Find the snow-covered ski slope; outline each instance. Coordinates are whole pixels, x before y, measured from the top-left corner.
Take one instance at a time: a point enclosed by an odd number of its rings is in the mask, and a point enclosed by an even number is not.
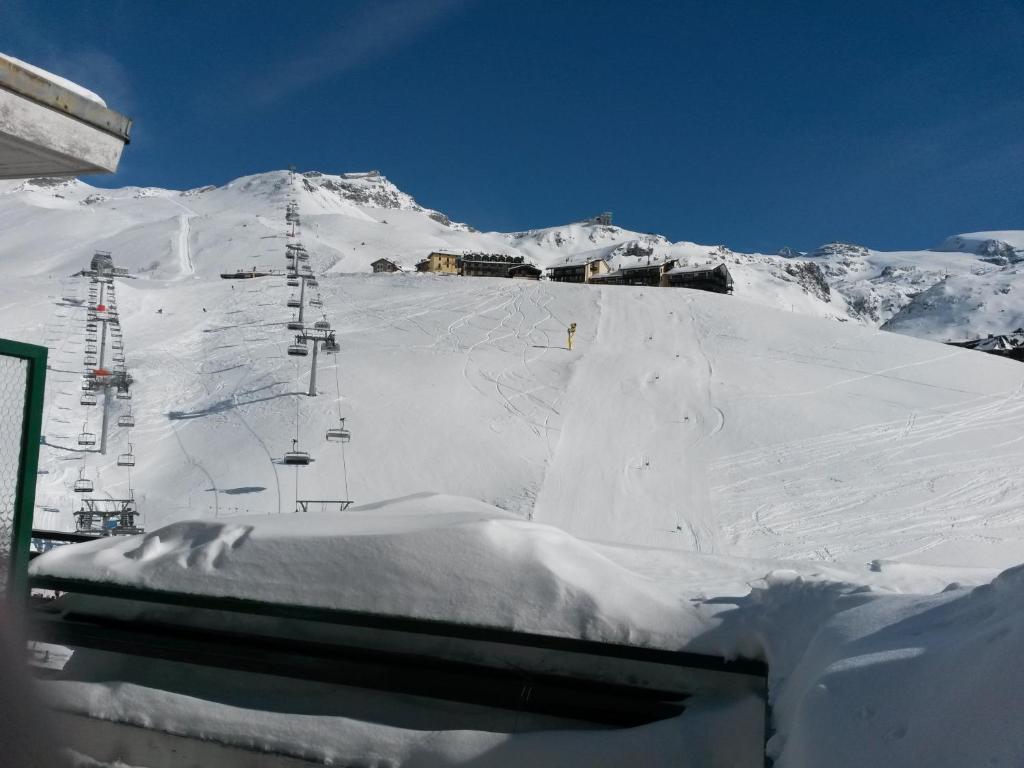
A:
[[[885,558],[993,567],[1018,562],[1024,552],[1024,479],[1020,472],[1024,370],[1013,362],[916,339],[772,309],[742,299],[681,290],[583,286],[480,278],[331,274],[321,280],[323,311],[338,331],[341,353],[321,355],[317,398],[307,397],[310,360],[285,356],[288,289],[282,279],[119,280],[118,297],[129,368],[135,378],[131,439],[138,462],[131,478],[148,529],[188,517],[291,512],[297,498],[372,501],[426,491],[473,497],[592,540],[767,557],[858,561]],[[86,291],[87,280],[36,277],[8,280],[0,292],[5,335],[52,346],[38,498],[40,524],[69,528],[75,497],[70,488],[82,468],[103,492],[120,498],[128,492],[128,472],[114,463],[129,437],[117,427],[108,456],[81,452],[75,441],[85,422],[98,431],[98,409],[78,405],[85,309],[62,300]],[[279,463],[295,436],[315,461],[300,470]],[[323,438],[343,414],[355,437],[344,447]],[[565,327],[579,324],[574,351],[565,350]]]
[[[0,288],[0,319],[6,336],[51,346],[40,494],[40,524],[69,528],[77,499],[70,489],[81,470],[107,495],[128,494],[129,474],[114,462],[130,441],[139,460],[130,480],[149,529],[185,517],[291,512],[297,498],[371,501],[427,491],[469,496],[589,539],[751,556],[852,560],[883,558],[994,566],[1021,560],[1023,478],[1019,470],[1023,370],[1013,362],[873,329],[878,321],[923,316],[914,331],[929,337],[950,315],[920,310],[922,297],[963,282],[978,292],[1016,266],[1014,232],[976,233],[944,242],[943,251],[887,254],[835,244],[805,258],[746,255],[588,223],[510,234],[477,232],[419,204],[381,176],[270,173],[182,193],[150,188],[100,190],[77,181],[6,182],[0,189],[0,260],[7,278]],[[472,278],[367,274],[369,262],[386,255],[409,265],[435,247],[517,253],[543,265],[588,252],[625,264],[650,258],[725,259],[738,278],[732,297],[682,290],[587,286]],[[99,409],[79,405],[88,281],[72,277],[97,250],[108,250],[139,279],[119,280],[118,296],[129,369],[137,381],[131,406],[137,427],[116,430],[107,456],[80,450],[78,432],[99,429]],[[323,313],[337,331],[342,352],[321,355],[317,398],[306,398],[311,360],[286,356],[289,294],[282,277],[223,282],[219,272],[254,265],[285,268],[284,205],[294,193],[302,216],[301,236],[321,285]],[[280,463],[293,438],[314,456],[311,466],[298,470]],[[323,436],[343,416],[356,437],[344,448]],[[995,316],[990,302],[954,319],[964,328]],[[935,270],[953,275],[917,296],[908,288]],[[871,321],[868,298],[886,294],[890,308]],[[565,350],[565,327],[579,325],[575,350]],[[1003,309],[1015,310],[1013,287],[1000,293]]]

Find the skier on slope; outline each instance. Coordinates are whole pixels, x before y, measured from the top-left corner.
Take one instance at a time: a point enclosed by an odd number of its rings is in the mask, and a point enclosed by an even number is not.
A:
[[[568,343],[567,347],[570,352],[573,347],[573,342],[577,327],[575,322],[570,324],[567,330],[568,338]]]

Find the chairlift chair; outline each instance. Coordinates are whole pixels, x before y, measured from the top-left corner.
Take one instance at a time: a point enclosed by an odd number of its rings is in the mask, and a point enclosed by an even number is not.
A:
[[[307,285],[310,287],[318,287],[318,280],[314,277],[310,277],[307,281]]]
[[[95,406],[97,403],[97,399],[95,395],[90,392],[82,393],[80,400],[80,404],[84,406]]]
[[[125,357],[122,353],[114,353],[112,357],[113,362],[122,364],[126,362]]]
[[[98,350],[95,344],[91,343],[86,344],[85,353],[88,354],[97,354]]]
[[[310,306],[320,308],[323,306],[323,301],[319,298],[314,298],[309,301]]]
[[[286,306],[290,308],[297,308],[301,307],[301,301],[296,298],[289,298],[286,303]]]
[[[293,320],[288,322],[286,326],[288,330],[304,330],[304,324],[297,320]]]
[[[131,399],[132,395],[127,387],[118,387],[116,394],[116,399],[127,400]]]
[[[117,350],[123,349],[123,341],[117,338],[113,338],[111,345],[112,349]]]
[[[82,382],[81,389],[84,391],[91,391],[93,388],[92,380],[87,379]]]
[[[126,413],[118,417],[117,425],[120,427],[124,427],[131,428],[135,426],[135,421],[131,409]]]
[[[95,343],[98,339],[95,333],[88,333],[86,336],[86,341]]]
[[[291,356],[307,356],[309,352],[305,343],[298,340],[296,342],[288,346],[287,350],[287,354]]]
[[[84,470],[81,469],[79,478],[74,482],[73,491],[77,493],[91,493],[94,489],[94,485],[92,481],[84,477]]]
[[[92,366],[97,364],[97,357],[90,355],[86,355],[84,358],[84,365],[88,366]]]
[[[339,344],[332,338],[330,338],[325,341],[323,345],[323,349],[325,352],[334,353],[340,352],[341,349]]]
[[[290,287],[298,287],[299,283],[298,279],[289,278],[286,282],[286,284]]]
[[[127,453],[119,454],[117,458],[117,466],[127,467],[131,467],[135,466],[135,458],[132,452],[132,444],[129,443]]]
[[[292,439],[292,450],[285,452],[283,459],[284,464],[288,465],[305,466],[309,464],[311,460],[309,452],[297,450],[298,439]]]
[[[319,330],[330,330],[331,327],[329,322],[325,318],[314,323],[314,329]]]
[[[78,436],[77,443],[81,446],[93,446],[96,442],[96,434],[84,430]]]
[[[326,433],[326,440],[332,442],[339,442],[346,443],[350,441],[351,437],[350,432],[345,426],[345,418],[340,418],[340,426],[329,428]]]

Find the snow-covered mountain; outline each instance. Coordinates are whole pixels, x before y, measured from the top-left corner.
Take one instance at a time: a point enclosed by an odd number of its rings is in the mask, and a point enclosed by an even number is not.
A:
[[[287,601],[303,598],[500,625],[768,659],[775,734],[768,749],[779,765],[812,766],[846,754],[846,764],[909,764],[939,752],[967,765],[1019,754],[1017,732],[1004,725],[1019,696],[1020,569],[995,573],[1024,560],[1023,371],[1019,363],[927,340],[1016,328],[1016,233],[974,233],[932,251],[885,253],[834,243],[809,254],[744,254],[588,222],[517,233],[483,233],[422,206],[379,174],[272,173],[182,192],[148,188],[101,190],[77,181],[0,182],[0,324],[2,335],[50,346],[36,515],[39,527],[71,529],[79,477],[95,481],[94,497],[136,497],[147,537],[90,543],[84,567],[112,580],[170,575],[176,585],[224,586]],[[618,266],[672,258],[691,264],[725,261],[736,278],[733,297],[683,290],[407,274],[369,275],[369,263],[383,255],[410,264],[436,248],[513,253],[545,266],[593,252]],[[107,454],[78,444],[79,432],[99,431],[100,409],[80,403],[89,281],[75,276],[96,250],[108,250],[137,277],[115,281],[132,400],[114,400],[115,416],[133,414],[134,427],[114,426]],[[222,722],[241,743],[295,742],[305,757],[324,743],[293,734],[294,717],[257,721],[250,710],[199,709],[130,685],[55,684],[49,687],[73,711],[130,705],[178,734]],[[285,267],[288,196],[299,202],[302,239],[319,282],[306,321],[323,318],[335,329],[341,352],[320,354],[316,397],[309,397],[311,360],[287,355],[290,289],[281,276],[225,282],[220,271],[258,265]],[[549,755],[593,742],[607,765],[634,758],[643,739],[660,745],[650,764],[672,764],[704,744],[721,764],[735,764],[728,745],[745,744],[730,707],[709,739],[696,703],[680,720],[610,734],[626,741],[551,741]],[[473,760],[466,729],[407,731],[335,717],[316,726],[337,741],[334,756],[392,755],[399,740],[431,737],[443,766]],[[293,515],[298,499],[356,500],[347,514]],[[479,757],[481,765],[518,764],[537,755],[536,741],[514,751]],[[294,439],[313,459],[295,469],[281,460]],[[353,434],[349,445],[325,440],[341,417]],[[37,569],[61,564],[60,552],[34,561]],[[130,445],[136,464],[128,469],[115,461]],[[573,350],[565,348],[568,323],[579,326]],[[963,701],[984,717],[962,719]]]
[[[57,526],[70,524],[71,485],[82,469],[111,493],[127,492],[128,476],[107,457],[78,449],[74,437],[97,416],[79,403],[86,282],[73,276],[97,250],[108,250],[139,279],[119,281],[118,295],[129,365],[137,383],[131,441],[141,458],[132,478],[151,526],[187,516],[289,511],[300,497],[339,498],[338,452],[335,446],[317,446],[317,461],[299,476],[278,464],[292,437],[316,447],[327,428],[345,415],[358,437],[347,459],[353,497],[364,501],[432,490],[473,497],[586,537],[717,552],[827,559],[910,555],[970,561],[945,543],[964,488],[1006,461],[1006,454],[970,436],[998,402],[1015,414],[1020,370],[1015,363],[877,331],[876,325],[909,323],[930,292],[956,287],[977,292],[1014,264],[992,264],[987,245],[981,254],[950,251],[890,254],[834,244],[801,258],[735,252],[589,222],[509,234],[478,232],[420,204],[379,174],[272,173],[184,192],[147,188],[100,190],[78,181],[33,180],[0,186],[0,260],[7,277],[0,294],[5,334],[53,347],[39,500]],[[673,258],[689,264],[726,261],[737,280],[731,298],[678,290],[367,274],[370,262],[384,255],[410,263],[435,248],[517,253],[541,265],[592,252],[618,266]],[[285,205],[290,193],[297,201],[325,318],[337,329],[343,352],[321,361],[319,398],[306,398],[310,362],[285,355],[288,288],[280,277],[234,283],[218,279],[222,270],[254,265],[285,266]],[[930,312],[910,331],[934,337],[941,318],[973,328],[996,315],[990,302],[964,305],[966,316]],[[971,520],[1001,519],[1019,494],[972,495]],[[949,433],[962,437],[966,451],[939,462],[929,451]],[[562,350],[564,328],[579,323],[578,350]],[[909,522],[898,529],[877,514],[880,503]],[[873,490],[844,493],[843,516],[835,516],[836,495],[842,487]],[[805,531],[798,519],[830,519]],[[845,536],[857,518],[858,537]]]
[[[757,303],[810,315],[860,323],[937,341],[1012,331],[1021,325],[1024,303],[1014,298],[1012,285],[1024,258],[1024,231],[981,232],[950,236],[933,250],[883,252],[852,244],[830,243],[804,255],[785,248],[777,255],[736,253],[723,245],[699,245],[590,221],[513,233],[484,233],[423,206],[377,171],[344,174],[304,173],[294,189],[305,224],[304,239],[318,272],[366,272],[374,259],[384,255],[410,267],[432,249],[514,254],[545,267],[587,254],[605,258],[614,267],[671,259],[690,265],[725,261],[734,273],[737,294]],[[280,263],[279,219],[289,185],[288,172],[268,172],[238,179],[220,187],[207,186],[181,192],[154,188],[97,189],[77,180],[38,179],[0,183],[0,258],[7,274],[65,274],[78,268],[95,250],[111,250],[133,272],[162,280],[195,275],[209,277],[226,269]]]

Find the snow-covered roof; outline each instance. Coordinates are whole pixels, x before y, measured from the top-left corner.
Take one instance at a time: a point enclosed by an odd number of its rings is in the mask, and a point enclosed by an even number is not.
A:
[[[724,263],[720,263],[707,266],[677,266],[669,270],[669,274],[695,273],[712,271],[725,266]]]
[[[584,253],[582,254],[577,254],[565,257],[565,259],[551,266],[552,270],[563,267],[571,267],[584,266],[597,261],[605,261],[604,257],[590,253]]]
[[[4,54],[0,54],[0,178],[27,178],[37,176],[72,176],[88,173],[112,172],[116,170],[124,144],[128,143],[131,119],[111,110],[95,94],[63,78]]]
[[[661,260],[644,262],[630,265],[626,264],[620,266],[618,271],[622,272],[627,271],[662,267],[668,264],[674,263],[676,259],[663,259]]]

